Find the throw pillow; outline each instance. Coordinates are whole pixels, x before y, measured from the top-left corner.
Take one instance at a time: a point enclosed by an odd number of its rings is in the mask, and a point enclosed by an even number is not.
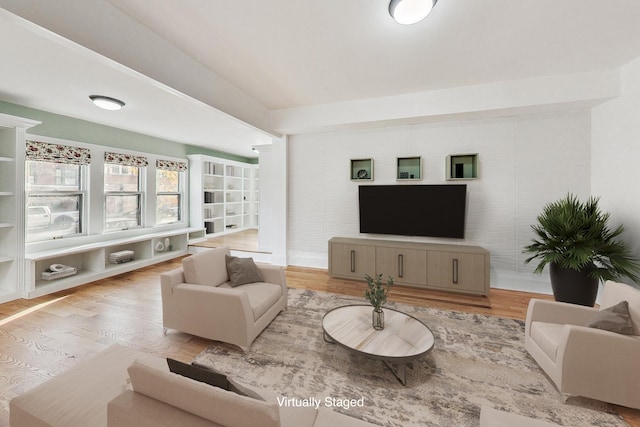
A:
[[[263,279],[259,271],[252,258],[242,258],[226,255],[226,265],[229,278],[232,287],[234,287],[249,283],[262,282]]]
[[[611,307],[601,310],[591,318],[587,325],[589,327],[627,335],[633,335],[633,327],[627,301],[622,301]]]
[[[250,397],[259,400],[264,401],[263,397],[254,391],[230,379],[224,374],[203,365],[195,364],[190,365],[167,357],[167,361],[170,371],[185,377],[201,382],[244,396]]]
[[[200,368],[196,366],[187,364],[167,357],[167,362],[170,372],[178,374],[185,377],[217,387],[228,390],[229,384],[227,377],[223,374]]]
[[[261,395],[254,391],[238,383],[231,378],[224,376],[227,378],[228,384],[227,390],[235,393],[241,395],[253,398],[259,400],[266,401]],[[192,363],[192,366],[221,375],[225,375],[212,368],[196,363]]]

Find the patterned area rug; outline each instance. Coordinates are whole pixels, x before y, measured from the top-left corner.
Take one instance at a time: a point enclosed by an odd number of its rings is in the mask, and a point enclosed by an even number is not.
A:
[[[610,405],[587,399],[561,395],[524,349],[524,323],[516,320],[390,303],[386,305],[418,318],[430,327],[435,337],[435,348],[423,358],[413,362],[413,368],[407,371],[407,386],[402,386],[381,361],[354,354],[334,344],[325,343],[320,322],[327,311],[338,306],[363,302],[362,298],[348,297],[319,292],[290,289],[288,310],[280,314],[258,338],[247,353],[232,345],[216,342],[195,358],[194,362],[215,368],[247,384],[269,390],[290,399],[315,399],[337,411],[380,425],[401,427],[418,426],[478,426],[480,409],[484,405],[568,426],[627,426]],[[349,399],[355,399],[356,404],[347,408]]]

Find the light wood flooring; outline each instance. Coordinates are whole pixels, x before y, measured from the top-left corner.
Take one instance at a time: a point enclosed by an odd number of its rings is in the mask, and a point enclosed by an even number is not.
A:
[[[232,250],[252,252],[258,252],[258,229],[249,229],[241,231],[210,238],[202,242],[194,244],[193,246],[213,248],[221,246],[230,246]]]
[[[134,272],[99,281],[70,290],[30,300],[20,300],[0,305],[0,426],[8,425],[8,403],[11,398],[28,390],[114,343],[118,343],[142,351],[190,362],[192,358],[207,347],[210,341],[173,331],[164,336],[161,324],[161,301],[158,274],[180,266],[180,259],[141,269]],[[528,302],[531,297],[550,298],[546,296],[494,289],[489,300],[476,297],[468,298],[396,286],[390,295],[391,300],[410,304],[524,319]],[[325,270],[290,267],[286,273],[289,286],[352,295],[362,295],[364,285],[360,282],[331,279]],[[620,412],[630,425],[640,427],[640,411],[620,408]]]

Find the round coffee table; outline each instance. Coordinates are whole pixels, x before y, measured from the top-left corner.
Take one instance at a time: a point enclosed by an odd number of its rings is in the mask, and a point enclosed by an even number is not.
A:
[[[433,348],[435,341],[431,330],[422,322],[414,317],[394,309],[384,308],[384,330],[375,330],[372,325],[372,315],[373,307],[369,305],[348,305],[336,308],[326,313],[322,320],[323,333],[325,341],[338,344],[348,350],[374,358],[381,359],[402,384],[406,386],[406,369],[408,364],[415,359],[420,358]],[[390,366],[389,362],[396,362],[403,363],[404,368],[402,377]]]

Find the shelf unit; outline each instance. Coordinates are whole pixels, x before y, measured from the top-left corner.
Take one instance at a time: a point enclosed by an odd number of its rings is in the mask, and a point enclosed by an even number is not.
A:
[[[446,159],[446,180],[470,180],[478,178],[478,153],[472,153],[470,154],[464,154],[448,155]]]
[[[397,181],[414,180],[422,180],[422,160],[420,156],[414,157],[402,157],[397,158]]]
[[[0,303],[19,298],[22,293],[21,285],[24,248],[24,174],[25,140],[26,129],[35,126],[40,122],[4,114],[0,114]]]
[[[259,198],[259,170],[257,165],[201,155],[190,155],[190,209],[192,225],[202,225],[206,231],[206,235],[217,235],[252,228],[258,228]]]
[[[17,231],[17,213],[14,207],[16,203],[15,196],[15,191],[17,179],[16,174],[16,163],[15,159],[16,141],[16,128],[10,128],[0,127],[0,221],[2,221],[2,227],[0,227],[0,281],[2,284],[2,293],[11,291],[10,280],[16,277]]]
[[[259,207],[260,203],[259,190],[260,179],[259,174],[259,169],[256,164],[255,167],[250,167],[248,175],[245,179],[244,208],[245,215],[244,222],[248,228],[258,228],[259,224]]]
[[[97,280],[120,274],[188,254],[188,246],[191,241],[204,237],[204,230],[200,228],[187,228],[120,239],[110,240],[47,251],[26,254],[25,285],[24,298],[32,298],[66,289]],[[53,264],[61,264],[76,268],[77,274],[53,280],[42,280],[42,273]],[[112,264],[109,260],[109,254],[124,250],[134,250],[134,257],[132,261],[120,264]],[[159,241],[164,243],[168,237],[172,250],[157,250]]]
[[[373,166],[373,158],[368,158],[366,159],[350,159],[350,176],[352,181],[362,181],[364,180],[373,181],[373,176],[374,171]]]

